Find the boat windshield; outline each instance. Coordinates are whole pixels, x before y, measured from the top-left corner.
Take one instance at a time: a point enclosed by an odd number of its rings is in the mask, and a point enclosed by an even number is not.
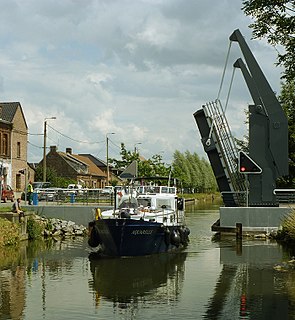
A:
[[[119,206],[119,209],[128,208],[134,208],[134,209],[138,207],[138,203],[136,199],[134,198],[129,198],[131,199],[126,199],[121,202]]]
[[[149,198],[138,198],[138,205],[140,206],[147,207],[151,207],[151,199]]]

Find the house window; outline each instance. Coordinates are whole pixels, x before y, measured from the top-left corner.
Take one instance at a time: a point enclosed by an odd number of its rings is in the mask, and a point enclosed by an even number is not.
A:
[[[20,174],[16,174],[16,190],[21,190],[21,175]]]
[[[8,153],[9,148],[8,147],[8,134],[4,133],[2,136],[2,155],[6,155],[6,156],[10,155]]]
[[[21,158],[21,146],[20,142],[17,142],[17,158]]]

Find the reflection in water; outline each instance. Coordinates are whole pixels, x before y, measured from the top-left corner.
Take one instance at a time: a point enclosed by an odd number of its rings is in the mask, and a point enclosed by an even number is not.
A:
[[[0,319],[21,319],[23,313],[25,302],[25,287],[26,269],[24,265],[24,261],[26,261],[26,243],[22,243],[19,247],[8,247],[0,248]]]
[[[186,257],[186,252],[174,254],[163,254],[140,257],[117,258],[109,259],[91,259],[90,266],[93,277],[92,285],[96,293],[97,303],[101,297],[114,302],[114,307],[123,308],[127,308],[140,302],[145,302],[145,296],[152,293],[153,297],[156,302],[171,300],[177,300],[183,284],[184,274],[184,264]]]
[[[39,273],[41,278],[42,309],[46,312],[46,295],[45,276],[46,272],[54,277],[65,269],[70,269],[72,265],[72,259],[66,259],[65,249],[69,249],[70,242],[56,241],[50,240],[48,241],[35,241],[29,243],[25,241],[20,242],[19,246],[16,246],[0,248],[0,319],[12,319],[14,320],[23,319],[26,302],[26,284],[30,282],[33,274]]]
[[[291,309],[291,305],[295,305],[295,300],[290,304],[289,302],[290,296],[284,289],[286,282],[286,274],[281,272],[276,271],[274,267],[278,261],[282,261],[284,253],[282,247],[278,246],[276,242],[266,241],[254,241],[245,242],[241,248],[240,242],[235,246],[225,246],[220,248],[220,261],[223,266],[221,273],[215,288],[214,294],[208,304],[204,319],[225,319],[227,314],[231,314],[231,318],[236,319],[290,319],[294,314],[294,308]],[[292,271],[287,278],[292,274]]]
[[[17,267],[0,272],[0,319],[21,319],[25,303],[25,275],[26,271],[24,267],[18,266]]]

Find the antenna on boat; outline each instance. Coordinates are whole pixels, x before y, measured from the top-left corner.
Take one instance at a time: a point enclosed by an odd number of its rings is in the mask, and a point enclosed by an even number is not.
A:
[[[172,166],[170,166],[170,168],[168,180],[168,187],[170,187],[171,176],[172,172]]]

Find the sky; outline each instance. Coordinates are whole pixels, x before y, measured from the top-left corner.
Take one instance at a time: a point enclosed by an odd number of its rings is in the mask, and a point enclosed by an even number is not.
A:
[[[45,0],[0,0],[0,102],[20,102],[28,125],[28,162],[40,162],[43,156],[43,134],[45,118],[57,117],[47,121],[47,148],[54,144],[61,152],[70,146],[75,154],[90,153],[106,161],[106,136],[109,140],[109,158],[120,158],[120,143],[124,143],[127,150],[137,149],[146,160],[156,154],[161,155],[165,163],[171,164],[175,151],[196,153],[206,158],[200,139],[200,135],[192,114],[205,104],[219,97],[224,106],[228,95],[234,60],[243,56],[238,44],[234,43],[231,48],[228,65],[225,70],[225,63],[229,45],[229,37],[235,29],[240,29],[275,93],[280,91],[280,69],[275,66],[277,51],[263,40],[251,40],[250,18],[245,16],[241,9],[243,1],[233,0]],[[241,139],[246,132],[245,111],[252,101],[241,73],[237,69],[229,97],[226,116],[234,136]],[[226,73],[221,92],[218,96],[224,69]]]

